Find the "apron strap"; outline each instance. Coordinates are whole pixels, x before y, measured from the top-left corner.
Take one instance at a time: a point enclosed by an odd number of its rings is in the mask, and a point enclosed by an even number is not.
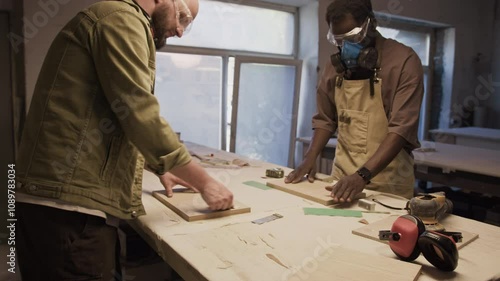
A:
[[[373,97],[374,95],[374,83],[379,83],[377,82],[379,81],[375,82],[375,80],[374,75],[373,75],[369,77],[370,81],[369,80],[370,87],[370,96]]]
[[[373,97],[374,95],[374,83],[378,83],[380,82],[379,73],[381,69],[382,52],[383,44],[385,40],[378,32],[376,40],[375,47],[377,51],[377,62],[375,68],[373,69],[373,73],[374,73],[370,78],[370,83],[369,81],[370,87],[370,96]]]
[[[380,69],[381,71],[382,52],[384,43],[386,39],[379,34],[381,33],[378,33],[376,40],[375,48],[377,49],[377,53],[378,53],[376,66],[374,70],[374,82],[377,83],[380,81],[379,75]]]

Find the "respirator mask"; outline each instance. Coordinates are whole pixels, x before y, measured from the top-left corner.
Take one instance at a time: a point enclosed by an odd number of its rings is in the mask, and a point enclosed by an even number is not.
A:
[[[343,73],[348,70],[352,72],[356,71],[358,68],[373,69],[376,67],[378,56],[377,50],[373,47],[367,47],[368,43],[370,39],[366,37],[372,20],[368,17],[361,26],[353,29],[347,33],[339,35],[334,35],[331,26],[327,35],[327,40],[341,50],[331,56],[331,62],[338,73]]]

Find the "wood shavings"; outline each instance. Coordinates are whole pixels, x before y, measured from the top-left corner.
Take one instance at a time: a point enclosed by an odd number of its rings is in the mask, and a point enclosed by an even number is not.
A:
[[[359,222],[363,224],[364,224],[368,225],[369,223],[366,219],[362,219],[357,222]]]
[[[238,159],[234,159],[232,162],[232,164],[242,167],[244,166],[248,166],[251,165],[247,162],[243,160],[236,158]]]
[[[266,254],[267,257],[283,267],[288,269],[289,267],[283,264],[278,258],[271,254]]]
[[[261,237],[259,237],[261,241],[269,247],[273,249],[275,248],[272,246],[266,241]]]

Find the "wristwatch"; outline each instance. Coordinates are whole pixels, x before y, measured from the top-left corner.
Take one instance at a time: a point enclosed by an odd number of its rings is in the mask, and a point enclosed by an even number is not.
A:
[[[366,184],[369,184],[372,177],[371,171],[364,167],[362,167],[355,172],[364,180]]]

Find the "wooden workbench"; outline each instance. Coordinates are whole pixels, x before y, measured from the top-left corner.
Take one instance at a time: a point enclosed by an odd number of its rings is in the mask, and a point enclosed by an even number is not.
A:
[[[494,150],[435,142],[422,142],[422,149],[413,151],[416,166],[415,177],[418,179],[444,184],[450,186],[459,187],[467,190],[489,195],[500,196],[500,150]],[[432,149],[426,152],[426,148]]]
[[[498,129],[475,127],[459,127],[461,128],[438,129],[430,130],[431,136],[436,142],[440,142],[452,144],[489,149],[500,150],[500,130]]]
[[[424,149],[418,149],[413,151],[416,169],[415,174],[416,179],[447,185],[448,186],[459,187],[465,190],[495,196],[500,196],[500,150],[495,150],[437,142],[423,141],[421,144],[423,148],[430,148],[431,151]],[[337,143],[337,139],[331,138],[316,163],[319,172],[325,174],[330,174],[332,167]],[[302,137],[297,140],[303,144],[304,154],[311,141],[311,137]]]
[[[306,265],[307,273],[314,269],[314,263],[320,250],[328,251],[330,247],[340,247],[356,253],[362,253],[374,259],[390,259],[397,260],[388,246],[383,243],[352,234],[352,230],[365,226],[360,222],[358,217],[304,216],[303,207],[326,207],[317,203],[274,189],[265,190],[242,184],[246,181],[267,182],[264,178],[266,168],[277,167],[272,164],[249,160],[251,166],[238,169],[207,169],[211,175],[229,187],[237,200],[251,207],[251,213],[203,221],[188,222],[166,207],[151,195],[152,191],[163,188],[155,175],[145,171],[143,199],[147,214],[130,223],[168,264],[186,280],[199,280],[234,281],[241,280],[272,281],[285,280],[295,271]],[[453,272],[440,272],[421,256],[414,263],[423,267],[417,280],[486,280],[500,276],[500,228],[460,217],[450,215],[444,220],[456,229],[480,234],[478,239],[460,249],[460,258],[457,269]],[[215,156],[232,160],[238,156],[230,153],[217,151],[188,143],[188,147],[200,155],[214,153]],[[284,218],[258,225],[250,221],[264,217],[278,212]],[[376,222],[390,215],[375,213],[364,213],[362,218],[369,222]],[[325,276],[320,280],[337,280],[335,276]],[[378,211],[390,211],[381,206],[377,206]],[[285,176],[292,170],[285,168]],[[392,211],[396,216],[403,211]],[[365,280],[375,280],[369,277]]]

